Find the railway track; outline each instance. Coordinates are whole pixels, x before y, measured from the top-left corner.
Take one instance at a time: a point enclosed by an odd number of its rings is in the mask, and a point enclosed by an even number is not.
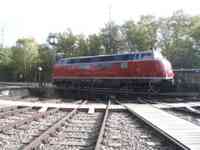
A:
[[[174,115],[188,121],[193,123],[199,126],[200,126],[200,113],[199,109],[196,109],[192,107],[182,107],[178,108],[168,108],[162,109],[172,114],[173,115]]]
[[[51,107],[52,108],[38,106],[26,107],[12,106],[0,107],[0,150],[50,150],[59,149],[57,150],[66,149],[105,150],[109,149],[124,150],[132,149],[137,150],[145,149],[146,150],[157,150],[161,149],[166,150],[185,149],[197,150],[199,141],[200,133],[199,128],[189,126],[189,128],[183,128],[186,130],[179,130],[182,125],[180,120],[176,118],[163,124],[159,124],[159,122],[165,122],[161,119],[170,120],[170,115],[166,114],[164,119],[162,110],[155,106],[153,102],[149,99],[146,101],[142,99],[137,99],[139,104],[128,104],[130,103],[122,104],[129,110],[119,109],[114,109],[110,100],[107,104],[102,104],[107,106],[105,107],[95,109],[96,104],[92,104],[88,102],[77,101],[71,109]],[[167,126],[172,126],[171,131],[178,131],[173,134],[169,134]],[[192,137],[183,137],[185,136],[184,132],[192,134]],[[89,107],[94,107],[94,111],[90,111]],[[177,133],[181,133],[181,137],[177,137]],[[151,120],[152,115],[155,120]],[[173,122],[177,121],[175,126]],[[154,114],[155,109],[156,109],[156,113]],[[87,107],[88,105],[88,109],[84,109]]]
[[[63,101],[68,102],[72,102],[75,100],[69,99],[65,100],[67,99],[57,98],[42,98],[33,96],[21,97],[16,97],[18,96],[13,97],[5,96],[1,96],[0,99],[12,101],[16,101],[27,102],[38,102],[49,103],[47,102],[51,103],[49,102],[54,103],[61,103]]]
[[[62,95],[61,93],[67,93],[73,96],[94,96],[94,97],[98,95],[104,96],[111,95],[124,98],[128,98],[141,97],[139,96],[145,97],[143,96],[152,97],[156,97],[160,98],[165,97],[174,97],[172,98],[181,97],[190,97],[194,96],[198,97],[200,96],[198,92],[178,92],[175,90],[171,90],[169,89],[165,91],[159,91],[155,92],[149,91],[137,91],[129,89],[121,89],[103,88],[86,88],[88,89],[81,88],[83,89],[77,88],[70,88],[58,87],[54,87],[54,91],[55,90]]]
[[[154,101],[149,100],[145,100],[144,103],[153,104],[152,106],[156,107],[169,113],[180,118],[181,118],[194,124],[200,126],[200,112],[199,99],[196,97],[192,97],[190,98],[177,98],[173,99],[171,98],[163,99],[162,103],[159,104],[160,101],[157,99],[152,100]]]
[[[0,126],[0,139],[2,139],[0,143],[0,149],[11,149],[15,150],[20,149],[20,150],[47,149],[62,149],[63,145],[67,149],[94,149],[98,150],[98,144],[102,139],[103,131],[105,127],[106,115],[108,112],[108,106],[106,111],[96,112],[92,114],[78,110],[81,105],[87,102],[83,102],[76,108],[71,111],[66,111],[52,108],[46,111],[42,112],[35,108],[33,112],[31,107],[25,108],[18,108],[13,106],[1,109],[0,116],[4,114],[4,120],[1,121],[7,124]],[[10,115],[13,115],[13,121],[8,121]],[[24,114],[22,115],[16,115],[16,112]],[[24,115],[27,110],[29,115]]]
[[[156,131],[157,133],[161,134],[181,149],[186,150],[199,150],[200,148],[200,144],[199,140],[200,136],[200,127],[190,122],[170,114],[160,109],[154,105],[150,104],[125,104],[124,106],[134,115]]]
[[[6,126],[2,126],[1,129],[0,137],[3,139],[2,144],[2,148],[5,149],[19,149],[25,144],[32,140],[33,137],[35,136],[50,125],[66,113],[62,112],[58,112],[54,109],[55,110],[50,110],[45,113],[42,113],[36,112],[31,115],[27,117],[24,117],[24,116],[19,119],[12,122],[9,122]]]

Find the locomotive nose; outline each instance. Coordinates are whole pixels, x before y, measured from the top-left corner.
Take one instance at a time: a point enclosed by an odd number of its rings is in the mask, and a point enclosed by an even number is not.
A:
[[[175,75],[172,68],[171,64],[167,59],[163,59],[162,61],[163,67],[167,78],[168,76],[168,78],[171,77],[169,78],[174,78],[174,74]]]

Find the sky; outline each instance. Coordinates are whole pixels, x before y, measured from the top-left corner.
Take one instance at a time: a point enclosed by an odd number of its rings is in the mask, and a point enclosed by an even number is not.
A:
[[[31,37],[35,38],[37,42],[42,43],[46,42],[47,35],[51,32],[62,32],[67,30],[67,28],[71,28],[74,34],[83,34],[87,35],[93,33],[97,33],[105,24],[109,19],[109,8],[111,8],[111,16],[112,20],[119,24],[121,24],[128,20],[132,19],[137,21],[141,15],[153,15],[157,17],[162,17],[171,16],[174,11],[182,9],[186,14],[193,15],[200,15],[200,0],[133,0],[0,0],[0,42],[4,42],[4,46],[9,46],[14,45],[15,41],[19,38],[27,37]]]

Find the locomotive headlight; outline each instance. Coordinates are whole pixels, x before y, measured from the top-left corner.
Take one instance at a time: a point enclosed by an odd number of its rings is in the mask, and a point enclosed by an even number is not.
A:
[[[38,71],[42,72],[41,71],[43,70],[41,66],[39,66],[38,69]]]

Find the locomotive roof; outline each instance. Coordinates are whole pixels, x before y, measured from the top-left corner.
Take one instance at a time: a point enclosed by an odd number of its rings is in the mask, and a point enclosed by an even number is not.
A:
[[[62,58],[62,60],[65,59],[63,60],[73,59],[77,59],[92,58],[96,57],[111,56],[126,55],[132,54],[136,54],[149,53],[153,53],[156,51],[152,51],[148,50],[150,51],[139,51],[133,52],[123,53],[117,54],[103,55],[88,56],[80,56],[76,57]]]
[[[91,63],[95,62],[114,61],[119,61],[136,60],[145,60],[157,58],[163,58],[161,53],[158,51],[145,51],[139,52],[139,51],[137,52],[132,52],[120,54],[106,55],[87,56],[75,57],[67,58],[63,58],[61,59],[56,63],[61,64],[66,64],[83,63]]]

